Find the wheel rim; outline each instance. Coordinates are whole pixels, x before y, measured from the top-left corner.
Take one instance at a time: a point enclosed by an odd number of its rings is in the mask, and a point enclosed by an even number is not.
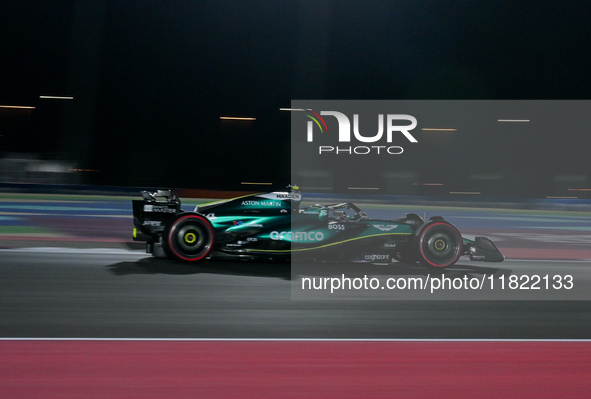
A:
[[[179,250],[188,255],[193,255],[200,252],[203,248],[205,241],[205,235],[202,227],[191,223],[187,223],[179,227],[175,235],[175,241]]]
[[[447,234],[443,232],[437,232],[428,237],[426,244],[428,248],[429,254],[439,259],[446,259],[453,251],[453,238]]]

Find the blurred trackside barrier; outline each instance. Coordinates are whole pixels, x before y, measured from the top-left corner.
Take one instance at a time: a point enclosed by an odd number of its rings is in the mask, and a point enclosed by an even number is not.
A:
[[[585,199],[509,198],[434,196],[419,196],[387,195],[316,193],[303,192],[303,203],[332,203],[345,202],[402,205],[481,208],[536,210],[591,212],[591,200]],[[96,186],[88,185],[44,184],[10,183],[0,183],[0,193],[25,194],[77,195],[120,196],[138,197],[142,190],[155,191],[159,188],[149,187]],[[184,198],[223,199],[232,198],[265,191],[266,189],[255,191],[226,191],[202,189],[171,188],[178,197]],[[158,187],[162,189],[170,187]]]

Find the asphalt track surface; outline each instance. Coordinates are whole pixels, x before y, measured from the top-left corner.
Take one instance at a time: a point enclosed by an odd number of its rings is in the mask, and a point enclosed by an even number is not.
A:
[[[130,250],[131,208],[129,199],[84,197],[68,198],[26,196],[15,198],[1,198],[0,261],[0,337],[177,338],[481,338],[534,339],[591,338],[591,301],[477,301],[331,300],[293,301],[290,288],[292,278],[289,264],[247,262],[208,261],[198,265],[181,264],[147,255],[137,246]],[[485,270],[493,266],[517,275],[538,269],[551,274],[575,274],[577,286],[587,286],[591,280],[591,215],[584,213],[406,207],[369,206],[370,216],[387,217],[407,210],[428,216],[436,212],[454,222],[466,237],[486,233],[509,259],[498,265],[461,260],[458,265]],[[393,263],[382,268],[397,270],[401,267]],[[185,203],[186,210],[195,205]]]
[[[152,258],[128,243],[131,226],[129,201],[106,199],[88,201],[34,198],[0,201],[0,389],[3,397],[302,397],[512,397],[588,397],[591,326],[590,301],[540,300],[339,300],[291,300],[293,277],[288,264],[207,261],[197,266]],[[576,284],[591,284],[590,215],[578,213],[471,210],[450,209],[438,212],[455,223],[465,236],[488,235],[509,259],[493,266],[461,260],[458,267],[482,273],[496,269],[518,274],[541,270],[577,276]],[[408,266],[392,264],[393,274],[404,275]],[[431,209],[408,209],[420,214]],[[376,206],[375,215],[386,211]]]
[[[0,270],[0,337],[152,338],[431,338],[524,339],[572,339],[591,338],[591,314],[588,301],[447,301],[361,300],[295,301],[291,299],[291,281],[290,266],[286,264],[209,261],[199,266],[180,264],[168,260],[152,258],[138,251],[36,248],[1,250],[2,266]],[[545,266],[565,274],[577,274],[591,281],[591,262],[546,262]],[[529,261],[504,261],[503,267],[518,273],[533,267]]]

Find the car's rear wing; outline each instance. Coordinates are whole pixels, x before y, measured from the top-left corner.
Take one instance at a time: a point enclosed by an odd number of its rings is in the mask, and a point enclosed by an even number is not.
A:
[[[133,218],[136,229],[134,229],[134,240],[143,241],[151,241],[150,238],[161,234],[168,222],[175,218],[177,214],[181,212],[181,201],[169,190],[159,190],[153,193],[146,191],[141,192],[143,200],[132,200],[133,212]]]

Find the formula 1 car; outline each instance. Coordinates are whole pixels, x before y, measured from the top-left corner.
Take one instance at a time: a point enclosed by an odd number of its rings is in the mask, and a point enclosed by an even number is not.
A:
[[[300,209],[301,195],[297,187],[289,186],[287,191],[256,194],[197,206],[193,211],[181,210],[181,201],[169,190],[159,190],[153,193],[142,191],[143,200],[133,200],[134,240],[147,242],[147,253],[187,262],[197,262],[206,259],[265,259],[278,260],[301,259],[329,262],[362,262],[383,263],[395,260],[405,263],[419,263],[428,267],[444,268],[455,264],[462,255],[466,255],[472,260],[494,262],[502,262],[504,257],[490,240],[484,237],[476,237],[473,241],[462,237],[456,227],[437,215],[426,221],[414,213],[394,220],[371,219],[363,210],[349,202],[327,205],[314,205]]]

